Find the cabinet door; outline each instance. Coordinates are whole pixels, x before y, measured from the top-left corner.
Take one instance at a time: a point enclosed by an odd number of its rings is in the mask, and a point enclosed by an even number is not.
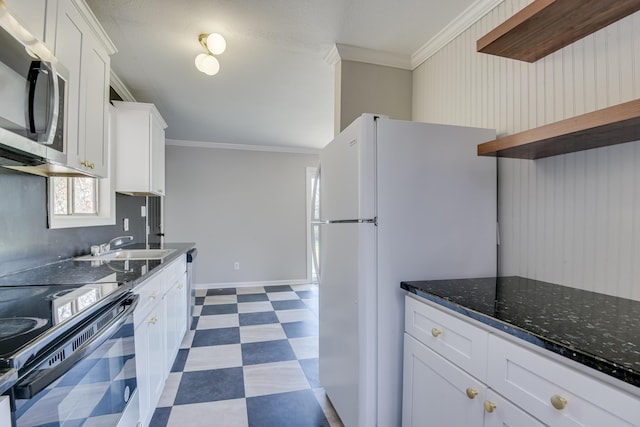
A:
[[[56,32],[56,56],[60,62],[69,72],[67,103],[67,161],[70,166],[87,171],[96,176],[103,177],[108,176],[108,135],[107,131],[108,97],[108,86],[110,75],[110,59],[95,37],[91,35],[91,31],[83,16],[72,0],[59,0]]]
[[[150,171],[150,184],[149,191],[156,194],[161,195],[165,195],[165,132],[162,124],[159,121],[151,119],[151,124]]]
[[[10,401],[9,396],[0,396],[0,426],[11,426],[11,422]]]
[[[150,404],[152,413],[158,401],[163,390],[165,380],[167,373],[165,366],[165,348],[164,329],[166,326],[166,321],[163,308],[163,303],[161,303],[156,310],[151,313],[146,322],[148,339],[149,357],[149,374],[150,396]]]
[[[487,392],[486,401],[490,409],[485,410],[484,427],[544,427],[545,425],[507,400],[503,398],[492,390],[490,388]]]
[[[100,49],[98,42],[92,37],[86,37],[87,43],[84,47],[83,54],[82,72],[85,77],[81,82],[83,93],[85,119],[84,124],[84,139],[79,143],[84,144],[84,161],[88,163],[91,173],[102,178],[108,176],[108,136],[107,132],[108,94],[108,87],[110,75],[110,59],[104,50]]]
[[[135,345],[136,365],[137,385],[139,400],[139,412],[142,425],[147,425],[152,411],[151,404],[151,385],[150,381],[151,377],[150,367],[149,338],[148,334],[149,329],[146,323],[146,317],[136,325],[135,332]]]
[[[406,333],[404,337],[403,409],[402,427],[440,427],[445,426],[468,427],[481,427],[483,423],[483,416],[484,412],[483,403],[486,397],[486,386],[441,357]]]
[[[58,6],[58,15],[56,31],[56,41],[55,54],[60,63],[67,69],[69,76],[67,83],[67,107],[66,116],[67,160],[68,164],[75,167],[79,166],[84,154],[79,152],[80,128],[80,112],[81,96],[80,83],[82,54],[85,37],[83,32],[82,17],[80,13],[70,0],[60,0]]]

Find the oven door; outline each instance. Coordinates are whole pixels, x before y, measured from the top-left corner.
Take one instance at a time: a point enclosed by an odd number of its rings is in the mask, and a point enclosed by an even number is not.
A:
[[[19,380],[12,390],[14,398],[12,418],[15,427],[56,426],[82,426],[86,425],[125,426],[136,425],[138,417],[138,406],[134,343],[133,312],[137,303],[137,296],[133,295],[119,302],[119,306],[108,308],[104,314],[95,318],[90,324],[78,329],[69,340],[57,347],[56,351],[29,373]],[[61,361],[66,349],[75,351]],[[99,328],[92,334],[92,328]]]

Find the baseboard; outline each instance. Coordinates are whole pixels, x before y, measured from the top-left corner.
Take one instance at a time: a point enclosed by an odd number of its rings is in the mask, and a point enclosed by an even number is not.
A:
[[[307,279],[295,279],[291,280],[265,281],[241,282],[213,283],[198,283],[194,284],[195,289],[227,288],[265,286],[290,285],[295,285],[308,284],[311,282]]]

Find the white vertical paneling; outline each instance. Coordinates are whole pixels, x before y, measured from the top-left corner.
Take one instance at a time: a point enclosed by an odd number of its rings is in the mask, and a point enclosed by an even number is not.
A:
[[[501,224],[500,274],[514,274],[640,300],[640,150],[640,141],[533,161],[510,159],[499,159],[499,212]],[[628,17],[532,64],[475,52],[475,41],[528,4],[532,0],[506,0],[414,71],[414,120],[496,128],[498,135],[514,133],[640,97],[640,12]]]

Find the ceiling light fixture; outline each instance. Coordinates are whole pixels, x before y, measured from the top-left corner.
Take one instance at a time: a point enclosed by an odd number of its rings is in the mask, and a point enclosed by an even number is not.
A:
[[[226,48],[226,41],[220,34],[216,33],[210,34],[200,34],[198,39],[201,45],[204,47],[207,52],[197,55],[195,59],[195,64],[198,70],[208,75],[214,75],[218,73],[220,68],[220,65],[217,59],[212,55],[218,55],[223,53]]]

